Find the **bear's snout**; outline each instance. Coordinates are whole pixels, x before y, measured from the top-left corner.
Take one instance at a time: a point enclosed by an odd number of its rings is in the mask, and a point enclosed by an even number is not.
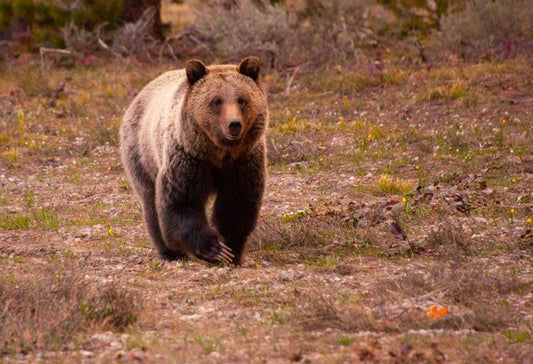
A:
[[[230,141],[235,141],[239,140],[242,136],[244,126],[243,125],[243,117],[242,112],[240,108],[237,104],[231,103],[224,105],[222,118],[223,122],[223,130],[225,138]]]
[[[229,139],[231,139],[235,140],[240,138],[242,130],[242,123],[240,118],[235,118],[228,120],[228,135]]]

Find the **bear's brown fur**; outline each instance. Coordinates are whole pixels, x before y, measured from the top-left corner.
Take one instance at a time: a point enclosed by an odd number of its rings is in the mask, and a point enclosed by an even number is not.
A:
[[[219,65],[207,67],[199,60],[189,60],[185,69],[167,72],[151,82],[139,93],[126,111],[120,132],[122,160],[127,174],[142,205],[144,219],[151,238],[162,257],[171,260],[192,256],[214,263],[224,261],[240,264],[244,246],[247,238],[256,225],[265,184],[265,133],[268,123],[268,107],[260,76],[260,60],[255,57],[247,57],[238,65]],[[212,193],[216,194],[210,226],[206,216],[206,201]]]

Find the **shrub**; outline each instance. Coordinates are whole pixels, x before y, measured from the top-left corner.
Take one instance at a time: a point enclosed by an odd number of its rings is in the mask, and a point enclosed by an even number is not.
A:
[[[484,58],[510,58],[516,56],[520,44],[529,40],[527,36],[531,31],[531,19],[533,19],[533,3],[528,0],[511,0],[507,1],[501,0],[488,1],[484,0],[472,0],[465,3],[463,7],[450,12],[440,19],[440,32],[434,34],[435,46],[441,49],[444,44],[445,49],[467,59]]]
[[[107,330],[122,330],[135,322],[138,314],[138,301],[134,294],[114,284],[96,286],[91,284],[74,272],[56,273],[50,269],[34,279],[17,279],[13,275],[0,279],[0,356],[21,353],[26,354],[35,350],[59,350],[74,339],[77,334],[100,328]]]
[[[282,8],[276,7],[262,1],[260,7],[250,0],[239,1],[239,6],[227,6],[226,2],[214,1],[209,1],[205,4],[201,3],[196,4],[196,9],[198,13],[196,27],[202,38],[206,39],[210,49],[219,57],[240,59],[247,55],[254,54],[274,65],[280,60],[287,57],[287,43],[291,37],[286,14]]]
[[[320,66],[326,63],[338,62],[342,63],[349,62],[360,55],[359,46],[373,40],[371,31],[363,27],[364,7],[368,0],[359,0],[355,1],[341,0],[328,1],[320,0],[310,1],[305,11],[298,14],[296,20],[292,19],[290,13],[283,7],[264,0],[245,0],[230,2],[213,0],[196,3],[197,21],[193,27],[199,38],[204,40],[215,57],[230,61],[235,61],[249,54],[259,55],[270,68],[283,68],[305,64],[311,66]]]

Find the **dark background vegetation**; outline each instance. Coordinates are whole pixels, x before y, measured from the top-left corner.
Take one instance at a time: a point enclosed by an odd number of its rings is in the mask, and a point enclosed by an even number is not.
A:
[[[194,14],[177,28],[161,21],[161,0],[100,0],[66,1],[0,0],[0,37],[5,57],[14,56],[23,49],[34,51],[41,47],[65,48],[78,54],[98,53],[108,51],[126,57],[133,56],[154,61],[162,57],[183,59],[195,56],[210,61],[231,61],[249,54],[259,54],[269,68],[284,69],[303,65],[310,69],[330,64],[344,65],[359,61],[364,55],[362,50],[383,47],[398,39],[411,39],[420,50],[421,59],[425,62],[451,54],[468,59],[489,59],[514,57],[521,52],[531,52],[531,33],[532,3],[526,0],[494,1],[472,0],[292,0],[193,0],[185,2]],[[166,1],[163,5],[172,5],[183,1]]]

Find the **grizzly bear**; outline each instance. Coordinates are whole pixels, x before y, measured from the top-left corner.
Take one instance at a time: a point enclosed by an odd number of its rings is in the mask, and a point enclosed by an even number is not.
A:
[[[133,188],[141,203],[147,229],[161,257],[169,261],[193,256],[211,263],[228,262],[239,266],[247,238],[256,226],[265,184],[266,165],[265,158],[265,133],[269,120],[267,102],[260,75],[260,60],[256,57],[247,57],[237,65],[216,65],[207,67],[199,60],[189,60],[185,68],[164,73],[143,88],[126,111],[120,131],[122,161]],[[215,194],[210,225],[206,213],[208,197]]]

